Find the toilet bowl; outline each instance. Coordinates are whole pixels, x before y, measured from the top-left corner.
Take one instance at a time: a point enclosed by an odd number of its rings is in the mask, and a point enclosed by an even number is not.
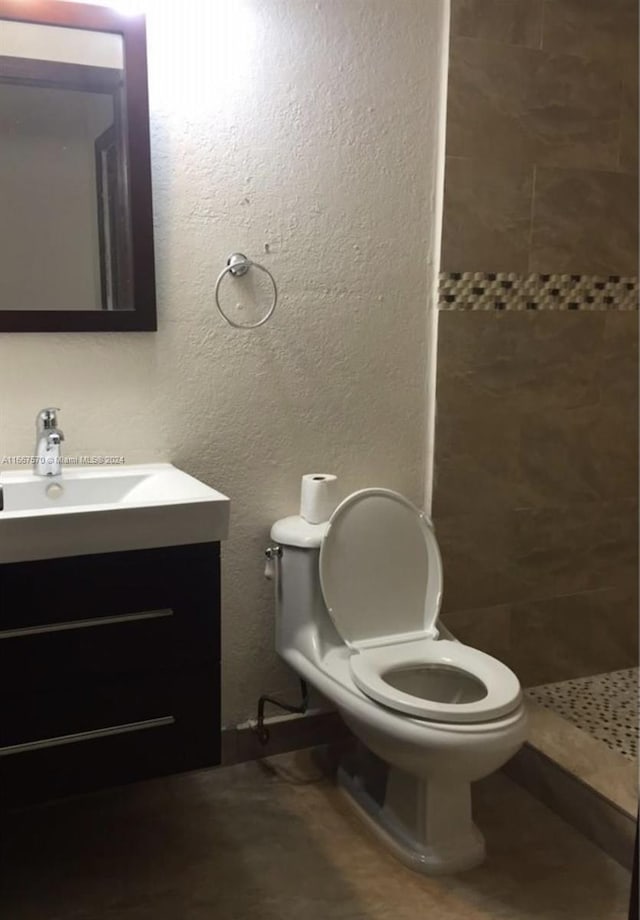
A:
[[[276,522],[270,536],[278,546],[276,588],[276,648],[285,661],[334,704],[363,746],[387,765],[386,783],[374,790],[369,773],[374,762],[368,753],[338,769],[338,781],[349,803],[381,841],[410,868],[429,874],[456,872],[479,864],[485,856],[484,840],[472,821],[470,783],[498,769],[519,749],[526,737],[526,717],[519,680],[504,664],[489,655],[454,640],[438,620],[442,594],[442,563],[430,519],[400,494],[383,489],[365,489],[351,495],[338,506],[326,524],[310,524],[297,516]]]

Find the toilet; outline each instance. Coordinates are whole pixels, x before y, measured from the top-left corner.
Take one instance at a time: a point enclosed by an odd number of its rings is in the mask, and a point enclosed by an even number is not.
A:
[[[484,839],[472,820],[470,784],[500,768],[518,750],[526,738],[527,720],[519,681],[510,669],[493,657],[455,640],[439,620],[442,591],[442,563],[431,520],[403,496],[385,488],[360,489],[341,502],[325,523],[313,524],[296,515],[276,522],[271,531],[276,562],[276,650],[287,663],[336,707],[363,747],[360,756],[338,769],[338,782],[348,802],[379,840],[410,868],[428,874],[452,873],[477,866],[485,857]],[[386,767],[383,783],[374,779],[381,760]]]

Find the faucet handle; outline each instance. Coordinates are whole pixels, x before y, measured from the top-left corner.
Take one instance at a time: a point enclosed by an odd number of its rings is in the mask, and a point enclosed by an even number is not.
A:
[[[57,428],[57,414],[60,410],[59,408],[51,407],[42,409],[38,414],[36,418],[36,426],[37,430],[49,430]]]

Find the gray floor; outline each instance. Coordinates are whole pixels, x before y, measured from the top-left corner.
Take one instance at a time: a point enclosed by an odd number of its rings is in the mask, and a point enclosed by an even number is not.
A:
[[[402,867],[374,842],[345,808],[340,796],[305,753],[150,782],[56,804],[12,816],[3,830],[1,917],[5,920],[258,920],[417,920],[625,920],[630,875],[502,774],[476,785],[475,818],[487,837],[489,857],[484,866],[454,878],[426,879]]]

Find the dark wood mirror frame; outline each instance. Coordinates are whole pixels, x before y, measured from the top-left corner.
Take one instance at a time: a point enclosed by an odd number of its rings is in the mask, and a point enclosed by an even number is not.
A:
[[[130,231],[130,247],[132,259],[132,310],[0,310],[0,332],[156,331],[157,327],[156,310],[148,95],[147,80],[146,31],[144,15],[124,15],[108,8],[55,0],[0,0],[0,21],[8,20],[120,34],[123,39],[125,79],[124,103],[127,124],[126,153],[129,189]]]

